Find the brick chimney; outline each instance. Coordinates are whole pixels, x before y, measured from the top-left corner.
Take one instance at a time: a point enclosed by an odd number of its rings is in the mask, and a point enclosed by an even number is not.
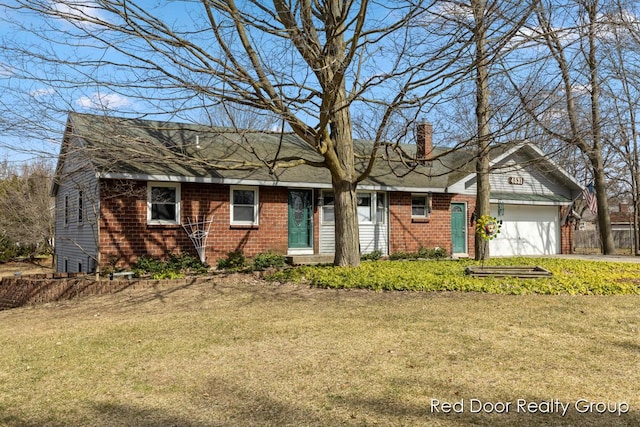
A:
[[[416,156],[417,160],[422,161],[427,161],[432,160],[433,143],[432,142],[432,124],[425,122],[421,122],[417,124],[416,137]]]
[[[629,213],[629,205],[625,202],[620,202],[619,205],[619,212],[622,213]]]

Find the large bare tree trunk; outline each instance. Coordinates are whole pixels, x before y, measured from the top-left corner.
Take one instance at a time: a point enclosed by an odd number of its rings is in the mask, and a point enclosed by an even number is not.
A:
[[[593,167],[594,187],[597,198],[599,228],[602,244],[602,250],[605,255],[614,255],[616,251],[609,214],[608,197],[604,169],[604,164],[602,155],[600,103],[600,82],[598,74],[599,63],[596,53],[597,47],[596,38],[599,0],[594,0],[585,4],[589,18],[588,37],[589,46],[588,57],[588,65],[590,73],[591,93],[591,134],[593,148],[590,153],[591,161]]]
[[[475,67],[476,75],[476,114],[478,138],[476,173],[477,178],[476,207],[477,218],[490,214],[490,184],[489,175],[490,161],[489,157],[490,135],[489,119],[490,115],[489,98],[487,45],[487,29],[484,21],[486,5],[484,0],[473,0],[472,4],[476,26],[474,32],[476,51],[476,63]],[[475,237],[475,260],[486,260],[490,256],[488,243],[476,232]]]
[[[346,181],[333,182],[334,193],[335,213],[335,237],[336,239],[334,265],[341,266],[357,266],[360,262],[360,256],[359,233],[357,213],[357,202],[356,187],[353,183]]]

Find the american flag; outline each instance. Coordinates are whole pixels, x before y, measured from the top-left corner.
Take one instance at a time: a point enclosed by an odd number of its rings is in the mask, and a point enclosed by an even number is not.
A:
[[[595,215],[597,215],[597,200],[593,184],[591,181],[584,189],[582,193],[586,204],[590,211]]]

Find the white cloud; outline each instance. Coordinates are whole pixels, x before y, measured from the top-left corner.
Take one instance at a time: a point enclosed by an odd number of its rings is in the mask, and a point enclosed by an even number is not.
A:
[[[104,94],[96,92],[89,97],[88,96],[84,96],[75,101],[79,107],[90,109],[111,110],[132,105],[132,101],[128,98],[117,94]]]
[[[103,19],[100,12],[101,8],[94,1],[52,0],[50,3],[52,8],[60,14],[77,19]]]
[[[29,95],[35,98],[40,98],[45,97],[49,95],[53,95],[55,92],[55,90],[51,88],[40,88],[42,89],[37,89],[30,91]]]

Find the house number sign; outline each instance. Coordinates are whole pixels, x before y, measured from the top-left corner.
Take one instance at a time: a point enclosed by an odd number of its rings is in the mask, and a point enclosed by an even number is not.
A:
[[[514,185],[523,185],[524,183],[524,179],[523,177],[515,176],[511,176],[513,177],[508,177],[508,183]]]

